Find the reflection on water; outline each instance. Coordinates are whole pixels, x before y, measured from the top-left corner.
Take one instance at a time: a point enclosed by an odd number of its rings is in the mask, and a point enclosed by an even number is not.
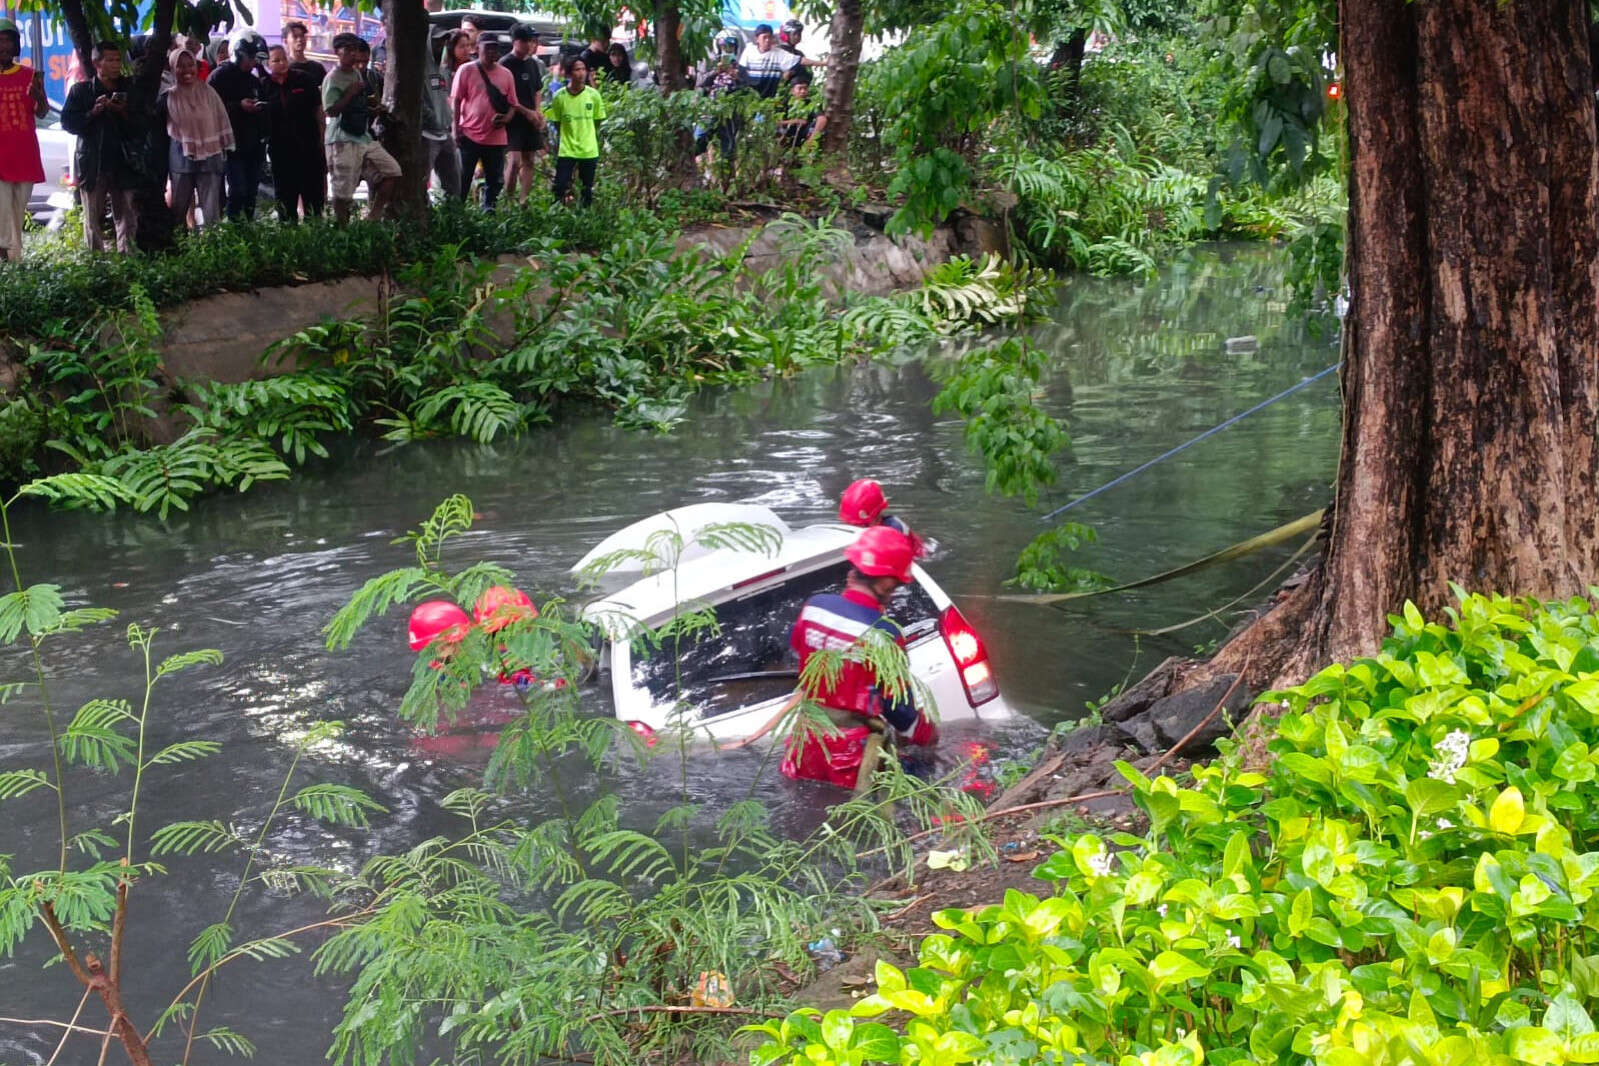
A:
[[[691,420],[666,439],[619,431],[603,418],[581,418],[488,448],[453,443],[391,450],[364,442],[289,483],[213,499],[164,525],[146,517],[29,513],[15,531],[33,579],[59,583],[70,603],[100,603],[162,630],[162,650],[219,646],[227,665],[184,673],[165,684],[149,743],[205,736],[225,743],[223,755],[153,776],[145,785],[143,823],[216,817],[248,832],[271,806],[295,741],[311,723],[336,718],[348,726],[340,741],[313,754],[312,775],[366,789],[388,808],[368,832],[328,833],[292,816],[269,842],[276,857],[353,867],[376,849],[394,851],[457,828],[436,801],[477,776],[484,751],[468,737],[448,756],[417,748],[391,715],[410,674],[402,615],[378,621],[342,655],[323,651],[318,630],[361,582],[407,560],[391,542],[451,491],[469,494],[481,515],[476,531],[456,542],[454,560],[497,559],[538,595],[567,591],[565,568],[608,533],[652,512],[694,502],[748,500],[770,505],[794,526],[831,518],[844,485],[865,474],[885,482],[895,509],[941,546],[929,569],[984,636],[1009,699],[1032,716],[998,730],[950,729],[936,772],[952,772],[963,753],[1027,754],[1048,724],[1069,718],[1131,673],[1218,637],[1215,623],[1136,643],[1126,632],[1191,618],[1247,590],[1288,556],[1290,546],[1127,595],[1085,600],[1064,611],[999,600],[1017,554],[1044,527],[1038,516],[1333,362],[1336,347],[1284,322],[1279,264],[1268,251],[1195,253],[1149,283],[1081,278],[1065,285],[1057,315],[1037,336],[1057,357],[1046,401],[1074,437],[1058,483],[1038,511],[988,497],[955,421],[929,412],[935,388],[915,364],[823,372],[694,401]],[[1331,377],[1067,514],[1101,533],[1081,563],[1124,580],[1162,571],[1288,521],[1327,502],[1337,449],[1337,385]],[[140,977],[129,998],[137,1018],[150,1018],[187,979],[187,938],[223,914],[241,864],[212,856],[171,861],[172,880],[135,890],[127,956]],[[247,1032],[273,1063],[320,1060],[341,996],[335,983],[313,979],[303,958],[226,972],[208,997],[207,1015]],[[793,833],[814,825],[830,792],[776,778],[760,748],[696,757],[688,797],[713,813],[753,794]],[[130,694],[143,674],[111,625],[49,653],[58,706],[74,708],[92,696]],[[70,1014],[79,990],[59,966],[42,974],[37,940],[31,953],[0,963],[3,1014],[34,1017]],[[677,767],[663,764],[571,780],[580,801],[620,789],[631,824],[647,826],[678,799]],[[54,820],[39,794],[7,806],[0,844],[23,871],[53,862]],[[235,923],[243,937],[319,919],[317,901],[250,890]],[[0,716],[0,766],[32,765],[47,750],[38,717],[13,703]],[[0,1029],[0,1062],[43,1062],[55,1045],[49,1034]],[[74,784],[75,801],[105,809],[121,792],[117,782],[90,776]],[[1254,334],[1257,350],[1228,356],[1225,339]],[[551,813],[537,795],[524,804],[529,820]],[[489,686],[487,716],[510,694]]]

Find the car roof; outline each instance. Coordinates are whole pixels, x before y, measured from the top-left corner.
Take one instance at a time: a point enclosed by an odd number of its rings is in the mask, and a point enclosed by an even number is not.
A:
[[[775,554],[730,548],[709,552],[681,563],[676,570],[652,574],[584,606],[585,616],[601,619],[609,616],[649,625],[670,614],[677,604],[717,603],[738,586],[758,586],[786,571],[805,572],[827,563],[843,561],[842,552],[859,534],[859,529],[837,523],[822,523],[786,532]]]
[[[786,537],[790,527],[769,508],[759,504],[714,502],[686,505],[640,519],[607,537],[569,569],[575,574],[588,570],[606,557],[629,551],[638,552],[660,547],[657,535],[674,530],[686,540],[680,561],[708,554],[713,548],[695,542],[694,538],[709,526],[735,524],[766,527]],[[605,575],[640,573],[645,569],[644,561],[636,559],[613,559]]]
[[[429,13],[429,20],[432,25],[453,28],[459,27],[463,19],[469,16],[482,27],[495,31],[505,31],[523,23],[535,26],[542,34],[546,32],[565,32],[566,20],[548,12],[537,11],[514,13],[473,9],[453,9]]]

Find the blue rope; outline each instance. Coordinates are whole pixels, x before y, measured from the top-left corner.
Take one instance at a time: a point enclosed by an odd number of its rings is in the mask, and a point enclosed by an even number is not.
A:
[[[1336,370],[1342,364],[1336,363],[1303,380],[1275,395],[1207,430],[1188,441],[1154,458],[1044,515],[1042,520],[1047,521],[1072,508],[1126,481],[1147,469],[1179,453],[1233,425],[1247,417],[1311,385]]]

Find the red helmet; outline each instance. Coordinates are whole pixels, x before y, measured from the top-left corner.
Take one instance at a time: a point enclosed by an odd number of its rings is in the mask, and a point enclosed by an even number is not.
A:
[[[879,483],[871,479],[862,479],[854,482],[846,489],[841,499],[839,513],[840,520],[850,525],[866,527],[873,525],[886,510],[888,505],[886,497]]]
[[[912,581],[911,569],[916,550],[910,539],[898,530],[885,526],[872,526],[863,531],[852,544],[844,550],[845,557],[862,573],[870,577],[891,576],[902,582]]]
[[[463,609],[453,602],[441,600],[423,602],[413,609],[409,619],[408,639],[411,650],[421,651],[438,638],[442,637],[451,644],[463,639],[473,622]]]
[[[503,586],[491,586],[482,593],[474,605],[473,617],[488,633],[494,633],[517,621],[536,618],[539,612],[524,591]]]

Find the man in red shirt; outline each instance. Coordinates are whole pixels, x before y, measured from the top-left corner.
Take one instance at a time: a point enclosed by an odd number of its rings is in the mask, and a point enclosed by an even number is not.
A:
[[[19,29],[12,20],[0,18],[0,258],[20,259],[22,255],[22,229],[33,185],[45,180],[35,122],[49,111],[44,89],[42,73],[16,63],[21,44]]]
[[[462,167],[462,195],[467,195],[478,162],[483,164],[483,205],[485,210],[493,210],[505,179],[505,162],[508,140],[507,125],[516,111],[516,87],[512,75],[499,62],[501,43],[496,35],[484,33],[477,40],[478,58],[474,63],[464,64],[455,73],[450,95],[455,116]]]

